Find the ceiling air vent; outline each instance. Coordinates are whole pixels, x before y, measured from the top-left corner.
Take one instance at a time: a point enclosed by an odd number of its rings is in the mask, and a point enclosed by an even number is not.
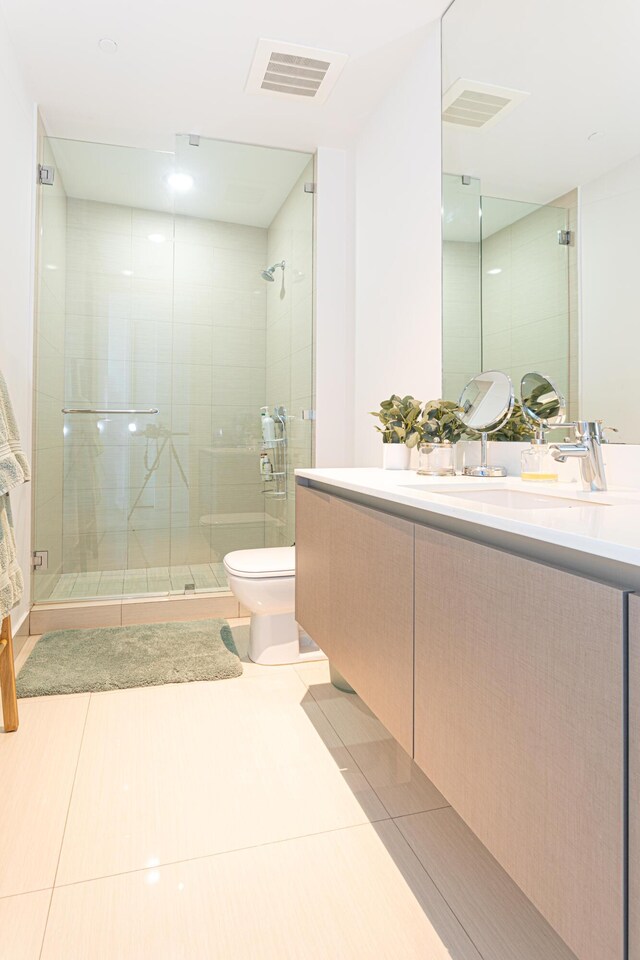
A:
[[[484,129],[496,123],[528,96],[527,92],[505,88],[475,81],[458,78],[443,95],[443,108],[442,117],[445,122],[477,129]]]
[[[348,58],[343,54],[306,47],[278,41],[260,39],[246,85],[246,92],[275,96],[282,96],[322,102],[326,100]]]

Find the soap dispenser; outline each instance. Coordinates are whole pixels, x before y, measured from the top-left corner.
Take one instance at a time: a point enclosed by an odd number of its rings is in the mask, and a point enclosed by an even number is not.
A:
[[[550,448],[545,438],[544,428],[539,428],[531,442],[531,446],[521,453],[521,479],[527,481],[538,481],[553,482],[558,480],[557,464],[550,452]]]

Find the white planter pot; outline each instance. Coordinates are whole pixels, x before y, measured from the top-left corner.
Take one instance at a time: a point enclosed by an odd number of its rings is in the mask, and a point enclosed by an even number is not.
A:
[[[403,443],[383,443],[383,469],[408,470],[410,465],[411,450]]]

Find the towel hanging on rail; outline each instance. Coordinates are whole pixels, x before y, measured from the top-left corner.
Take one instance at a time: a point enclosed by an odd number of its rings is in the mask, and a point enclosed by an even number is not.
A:
[[[0,620],[7,616],[10,610],[21,600],[23,591],[23,576],[17,561],[17,555],[11,508],[8,492],[19,484],[30,480],[30,468],[21,446],[17,424],[4,378],[0,371]]]

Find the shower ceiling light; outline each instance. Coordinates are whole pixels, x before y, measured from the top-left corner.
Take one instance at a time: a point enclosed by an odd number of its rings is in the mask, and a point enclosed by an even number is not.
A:
[[[157,243],[161,243],[165,241],[165,235],[158,233],[152,233],[148,235],[147,239],[152,242]]]
[[[174,172],[166,178],[167,185],[173,190],[177,192],[185,192],[191,189],[194,184],[194,179],[189,173]]]
[[[110,38],[103,38],[99,40],[98,45],[100,51],[108,55],[115,55],[118,49],[118,45],[116,41]]]

